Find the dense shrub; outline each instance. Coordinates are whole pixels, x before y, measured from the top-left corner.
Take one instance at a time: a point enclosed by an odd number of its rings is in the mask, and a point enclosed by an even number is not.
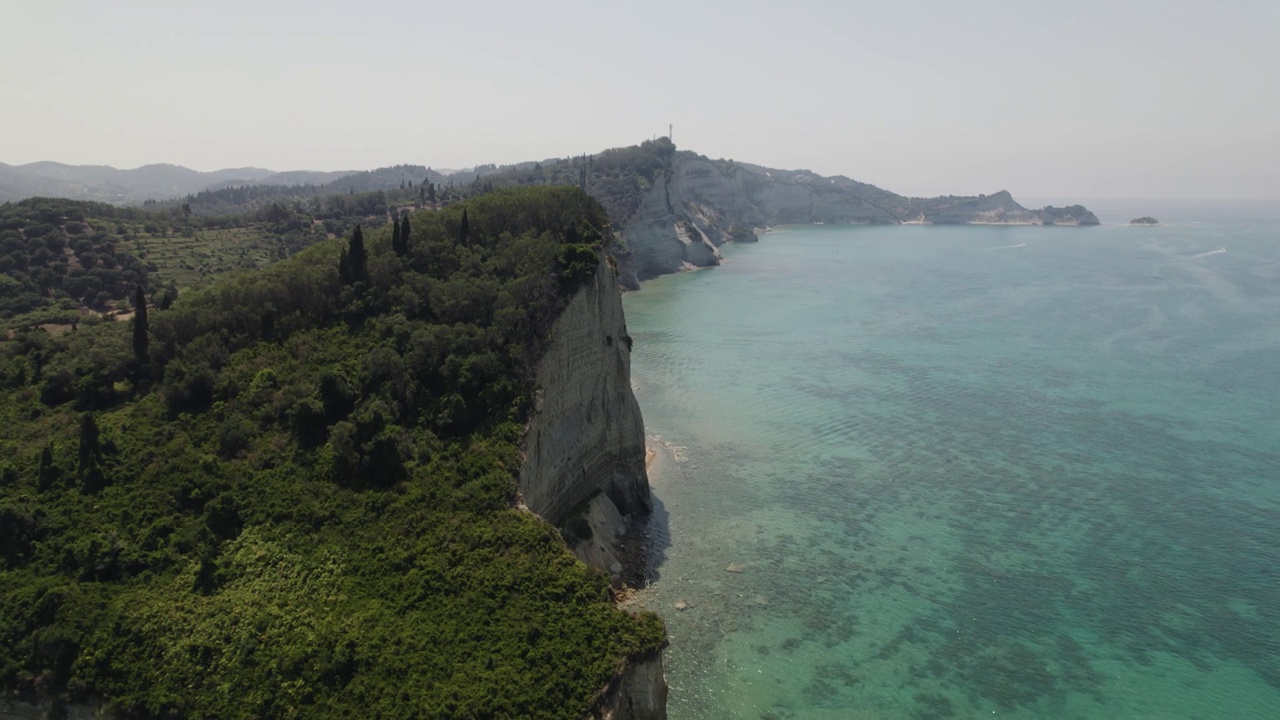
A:
[[[104,323],[58,338],[26,331],[0,347],[0,638],[0,683],[11,692],[106,697],[123,713],[143,717],[579,717],[625,656],[651,651],[663,642],[661,622],[615,610],[605,581],[568,556],[557,530],[511,507],[534,369],[549,327],[574,287],[594,271],[607,216],[597,204],[573,188],[524,188],[469,200],[469,243],[456,243],[462,208],[416,214],[407,257],[391,253],[389,228],[367,231],[368,280],[343,287],[336,269],[347,240],[324,242],[263,271],[230,276],[151,311],[147,364],[134,363],[127,323]]]

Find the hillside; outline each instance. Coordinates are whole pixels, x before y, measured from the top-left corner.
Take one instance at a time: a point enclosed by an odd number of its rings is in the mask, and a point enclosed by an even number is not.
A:
[[[450,179],[444,174],[420,165],[400,165],[367,171],[275,171],[258,168],[233,168],[207,172],[196,171],[176,165],[156,164],[123,170],[107,166],[77,166],[51,162],[38,162],[17,166],[0,163],[0,203],[15,202],[29,198],[44,197],[94,201],[120,205],[138,205],[148,201],[168,201],[183,198],[188,203],[195,194],[231,188],[255,187],[272,189],[264,194],[277,201],[285,197],[304,197],[398,189],[425,181],[447,185]],[[219,212],[243,212],[244,208],[222,208]]]
[[[38,162],[17,166],[0,163],[0,203],[35,197],[55,197],[121,204],[139,203],[147,199],[177,197],[215,185],[231,182],[247,183],[261,182],[273,175],[273,171],[256,168],[225,169],[212,172],[200,172],[176,165],[156,164],[125,170],[104,166],[76,166],[52,162]]]
[[[205,205],[149,203],[141,209],[62,199],[36,198],[0,205],[0,335],[15,327],[55,324],[68,326],[128,309],[136,285],[141,284],[152,299],[197,287],[225,272],[263,267],[326,238],[347,233],[357,224],[381,225],[393,214],[417,208],[417,193],[344,193],[306,203],[261,201],[258,192],[277,197],[267,185],[223,190],[200,195],[220,198],[219,204]],[[248,208],[245,212],[214,212],[209,210]]]
[[[181,297],[167,310],[149,306],[144,321],[92,325],[58,337],[27,329],[0,348],[0,687],[25,699],[105,700],[110,710],[128,717],[583,717],[627,659],[652,655],[664,642],[660,620],[615,610],[606,578],[571,558],[558,531],[515,504],[525,421],[538,410],[533,383],[540,360],[566,308],[604,281],[617,304],[616,282],[601,255],[610,244],[605,211],[574,188],[531,188],[492,193],[459,206],[411,215],[408,245],[394,249],[390,227],[321,242],[264,270],[232,275]],[[623,353],[619,343],[581,327],[583,340]]]

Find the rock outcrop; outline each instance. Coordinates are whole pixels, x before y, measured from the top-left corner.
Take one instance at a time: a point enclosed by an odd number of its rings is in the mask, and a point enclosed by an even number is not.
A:
[[[666,706],[668,686],[665,680],[661,654],[659,653],[632,661],[618,674],[603,695],[601,701],[590,717],[596,720],[667,720]]]
[[[1039,211],[1042,225],[1050,225],[1095,226],[1101,224],[1096,215],[1079,204],[1060,208],[1048,206]]]
[[[550,342],[537,370],[535,404],[526,437],[525,456],[520,475],[520,488],[525,506],[553,524],[561,524],[576,506],[601,492],[622,516],[645,516],[653,509],[646,470],[643,421],[630,384],[630,339],[624,321],[619,287],[612,265],[602,258],[592,281],[578,291],[553,325]]]
[[[824,177],[806,170],[788,171],[708,158],[688,152],[674,152],[669,166],[646,193],[634,214],[623,224],[622,237],[626,250],[618,255],[623,286],[635,290],[641,280],[690,268],[719,264],[718,248],[726,242],[755,240],[752,230],[783,224],[980,224],[1097,225],[1099,219],[1081,205],[1033,210],[1019,205],[1007,191],[973,197],[909,198],[844,177]]]

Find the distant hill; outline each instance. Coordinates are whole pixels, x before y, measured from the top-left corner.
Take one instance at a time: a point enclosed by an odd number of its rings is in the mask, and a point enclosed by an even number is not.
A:
[[[17,201],[33,197],[52,197],[103,202],[119,205],[138,205],[150,200],[161,201],[177,199],[207,191],[246,186],[313,187],[317,190],[306,194],[330,194],[398,189],[426,181],[436,183],[449,182],[445,174],[424,166],[406,164],[366,171],[312,171],[300,170],[279,172],[255,167],[233,168],[204,172],[169,164],[155,164],[124,170],[108,166],[70,165],[53,162],[38,162],[17,166],[0,163],[0,203]]]
[[[235,187],[247,185],[274,186],[326,185],[357,171],[286,171],[284,172],[274,172],[266,176],[252,180],[241,177],[217,183],[199,189],[201,190],[215,190],[227,187]],[[167,196],[152,198],[157,200],[168,199]]]
[[[0,163],[0,202],[16,201],[31,197],[57,197],[122,204],[138,203],[148,199],[176,197],[195,192],[214,185],[260,183],[279,173],[261,168],[238,168],[201,172],[171,164],[154,164],[128,170],[122,170],[107,166],[69,165],[53,162],[38,162],[16,166]]]
[[[321,190],[331,192],[364,192],[397,189],[402,187],[417,186],[424,181],[438,184],[442,181],[447,181],[446,176],[428,167],[406,164],[366,171],[349,173],[326,184]]]

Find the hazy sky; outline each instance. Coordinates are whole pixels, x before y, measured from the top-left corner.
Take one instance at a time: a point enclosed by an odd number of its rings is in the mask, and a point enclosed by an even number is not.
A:
[[[452,167],[569,155],[638,142],[675,126],[676,144],[706,155],[849,176],[906,194],[975,193],[1008,189],[1018,196],[1061,199],[1111,197],[1280,197],[1280,3],[1276,0],[981,2],[736,2],[564,2],[211,1],[203,2],[8,0],[0,11],[0,161],[15,165],[40,160],[128,167],[165,161],[203,170],[250,165],[279,169],[363,169],[403,162]]]

